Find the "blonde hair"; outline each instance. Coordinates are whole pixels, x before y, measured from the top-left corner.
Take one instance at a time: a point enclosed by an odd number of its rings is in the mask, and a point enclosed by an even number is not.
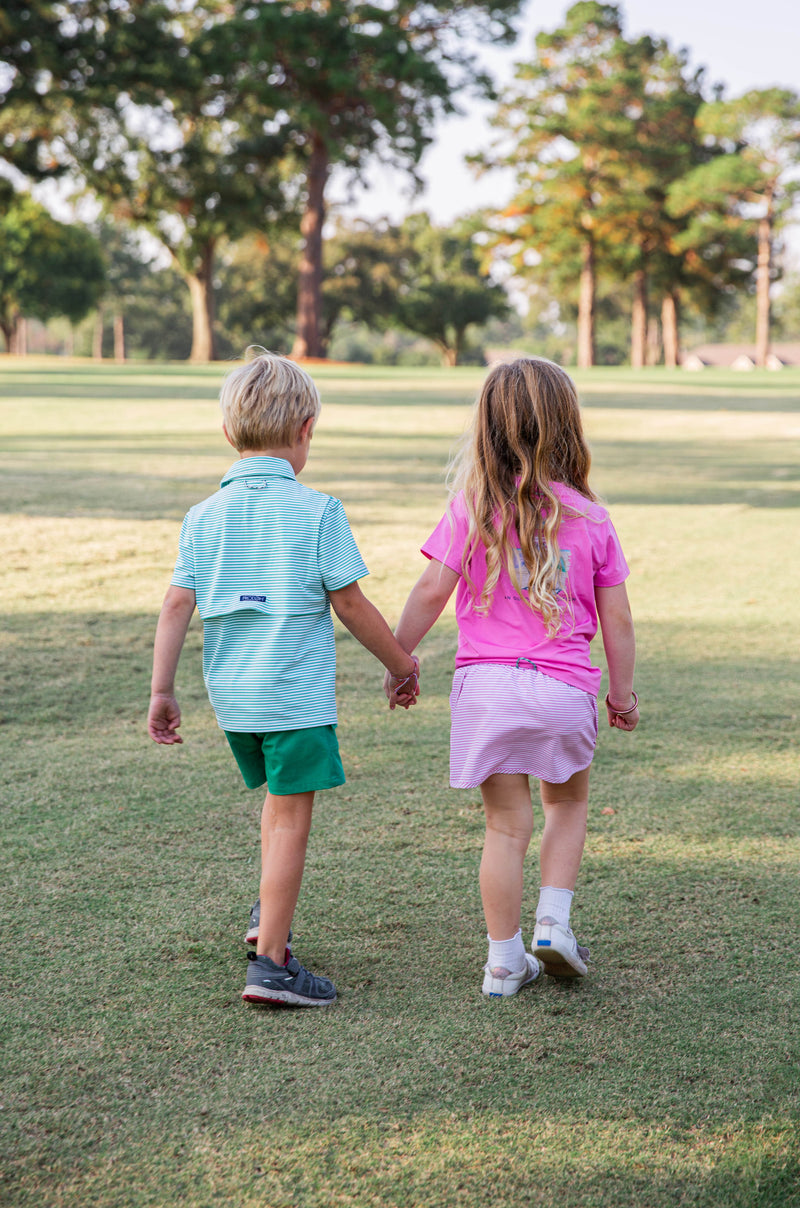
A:
[[[568,603],[563,593],[563,565],[557,536],[565,509],[551,483],[567,484],[591,502],[597,499],[587,483],[591,459],[584,437],[576,389],[569,375],[552,361],[530,357],[493,367],[484,384],[461,452],[451,466],[450,479],[454,493],[463,489],[469,525],[463,556],[463,572],[474,597],[476,612],[487,614],[503,566],[508,571],[515,588],[543,618],[549,638],[558,634]],[[470,563],[479,546],[485,547],[487,574],[479,593],[470,573]],[[526,588],[521,581],[511,536],[516,529],[522,560],[529,576]]]
[[[224,381],[220,395],[220,401],[225,429],[232,444],[239,452],[275,448],[284,448],[292,445],[303,422],[312,416],[316,420],[322,407],[316,385],[307,373],[295,363],[286,358],[253,346],[246,351],[250,359],[233,370]]]

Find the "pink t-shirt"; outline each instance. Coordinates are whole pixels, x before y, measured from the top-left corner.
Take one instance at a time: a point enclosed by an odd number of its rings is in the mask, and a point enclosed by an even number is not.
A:
[[[474,611],[472,593],[462,573],[462,556],[469,526],[463,494],[458,494],[422,549],[423,555],[443,563],[462,576],[457,586],[456,609],[459,635],[456,667],[477,663],[515,663],[521,658],[535,664],[541,672],[597,695],[602,672],[591,663],[590,644],[598,628],[594,587],[609,587],[624,582],[629,572],[618,538],[606,510],[565,485],[553,483],[552,488],[570,511],[563,517],[558,536],[562,557],[563,587],[571,601],[556,637],[548,638],[543,621],[514,588],[508,572],[502,569],[488,613],[481,615]],[[485,552],[481,546],[475,554],[470,572],[479,590],[486,576]],[[526,579],[519,552],[520,580],[524,586]]]

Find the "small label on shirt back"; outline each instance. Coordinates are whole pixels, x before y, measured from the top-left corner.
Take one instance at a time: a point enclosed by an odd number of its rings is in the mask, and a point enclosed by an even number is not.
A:
[[[267,488],[269,482],[265,479],[259,479],[249,478],[244,480],[244,484],[248,490],[259,490]]]
[[[254,602],[265,603],[267,598],[265,595],[245,594],[239,596],[240,602]]]

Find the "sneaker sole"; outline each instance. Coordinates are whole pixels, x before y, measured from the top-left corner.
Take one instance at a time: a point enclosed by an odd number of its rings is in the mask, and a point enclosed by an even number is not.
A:
[[[506,992],[492,990],[482,989],[482,994],[488,998],[497,999],[515,996],[522,989],[532,984],[539,979],[537,977],[533,977],[523,982],[514,989]]]
[[[314,999],[303,996],[291,991],[270,990],[253,987],[248,987],[242,994],[243,1001],[258,1004],[269,1003],[286,1006],[299,1006],[322,1007],[333,1004],[336,1000],[336,996],[329,999]]]
[[[256,944],[258,939],[259,929],[256,927],[247,931],[244,941],[247,944]]]
[[[531,951],[543,963],[545,975],[560,979],[567,979],[586,976],[588,972],[586,965],[577,957],[579,964],[575,966],[561,953],[551,948],[538,946]]]

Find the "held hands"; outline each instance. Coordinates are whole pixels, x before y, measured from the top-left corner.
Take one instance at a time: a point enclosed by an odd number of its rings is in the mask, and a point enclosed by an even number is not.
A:
[[[147,725],[149,735],[156,743],[169,745],[182,743],[183,739],[177,732],[181,719],[180,709],[177,700],[173,695],[153,693],[150,702]]]
[[[623,708],[618,708],[612,704],[608,694],[605,699],[610,727],[633,732],[639,721],[639,712],[638,707],[639,699],[636,693],[632,692],[633,705],[629,703]]]
[[[385,674],[383,686],[385,694],[388,698],[390,710],[394,710],[398,705],[406,710],[416,703],[416,700],[420,693],[419,684],[419,660],[412,655],[414,670],[407,676],[403,678],[394,676],[387,670]]]

